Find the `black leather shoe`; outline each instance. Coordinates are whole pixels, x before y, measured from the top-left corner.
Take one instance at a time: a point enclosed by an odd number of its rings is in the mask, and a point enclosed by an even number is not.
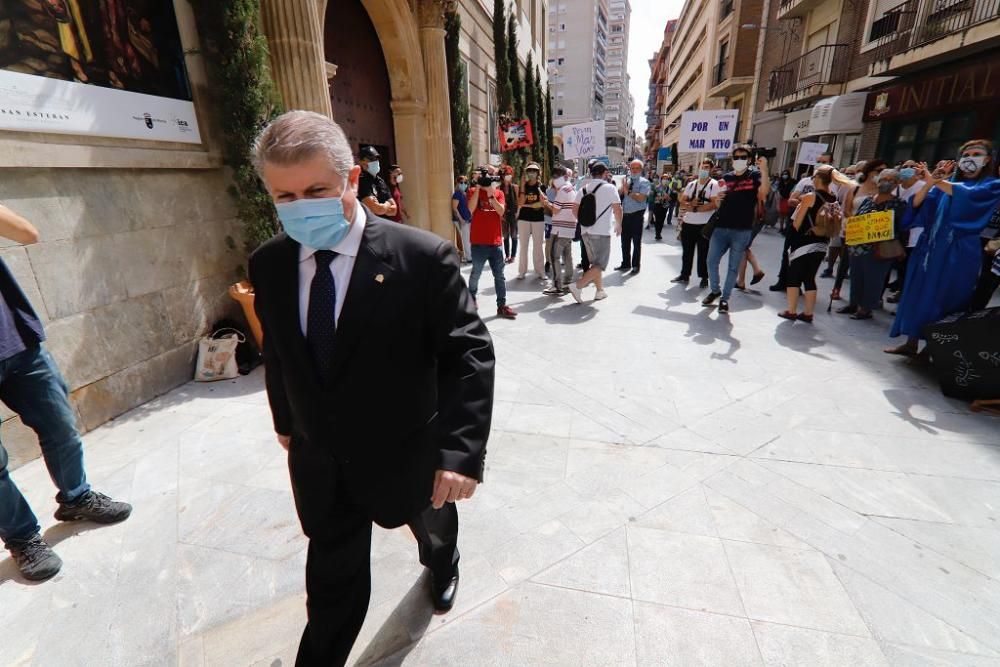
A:
[[[631,266],[627,266],[627,265],[622,264],[614,268],[615,271],[626,271],[631,270]]]
[[[769,291],[776,292],[785,291],[786,288],[784,284],[779,282],[774,284],[769,287]]]
[[[453,607],[459,583],[459,572],[457,566],[452,577],[440,585],[432,574],[431,585],[432,600],[435,610],[439,612],[445,612],[450,611]]]

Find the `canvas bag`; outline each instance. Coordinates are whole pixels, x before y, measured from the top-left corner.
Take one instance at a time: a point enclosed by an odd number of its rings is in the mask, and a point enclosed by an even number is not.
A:
[[[238,345],[246,340],[244,335],[235,329],[224,328],[216,331],[212,334],[200,339],[197,362],[194,380],[201,382],[209,382],[235,378],[239,376],[239,372],[236,357],[236,350]]]

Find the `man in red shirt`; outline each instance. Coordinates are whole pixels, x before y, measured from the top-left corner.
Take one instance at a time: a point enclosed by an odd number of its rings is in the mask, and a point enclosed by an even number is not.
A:
[[[480,167],[475,173],[470,187],[467,193],[469,207],[473,212],[470,234],[472,267],[469,283],[469,290],[475,300],[479,281],[485,263],[489,262],[494,279],[497,302],[497,317],[514,320],[517,313],[506,304],[506,290],[504,272],[505,261],[503,247],[502,222],[506,207],[506,201],[502,191],[496,187],[495,169],[491,167]]]

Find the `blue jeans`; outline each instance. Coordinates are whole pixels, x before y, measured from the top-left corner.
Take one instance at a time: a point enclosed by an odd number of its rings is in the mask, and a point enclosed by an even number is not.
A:
[[[73,502],[90,489],[83,468],[82,443],[77,430],[74,411],[70,404],[67,386],[49,353],[40,347],[34,347],[0,362],[0,400],[21,417],[23,423],[36,432],[47,469],[58,490],[57,500],[62,503]],[[0,444],[0,538],[7,546],[13,541],[26,540],[40,531],[37,519],[24,497],[9,476],[7,468],[8,458],[6,450]]]
[[[497,302],[498,308],[506,304],[506,289],[504,273],[504,251],[503,246],[472,245],[472,266],[469,284],[470,292],[475,299],[477,293],[479,280],[485,264],[489,262],[494,279]]]
[[[711,237],[708,254],[708,265],[711,293],[722,293],[722,299],[728,300],[736,283],[739,266],[751,241],[752,233],[751,229],[741,230],[726,228],[716,228]],[[724,286],[720,291],[720,265],[722,256],[729,251],[728,269]]]

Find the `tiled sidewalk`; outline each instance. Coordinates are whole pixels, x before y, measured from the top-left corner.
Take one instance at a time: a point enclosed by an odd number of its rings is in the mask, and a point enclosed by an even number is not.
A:
[[[728,321],[696,303],[701,290],[667,285],[680,263],[675,240],[647,246],[640,276],[609,279],[609,300],[580,306],[540,295],[537,282],[510,280],[511,302],[522,314],[516,322],[490,320],[498,357],[497,399],[486,483],[472,502],[461,505],[462,584],[456,608],[446,616],[432,616],[414,541],[407,531],[375,531],[372,607],[353,656],[362,665],[845,665],[1000,665],[1000,419],[970,415],[964,404],[943,398],[931,378],[881,353],[889,317],[859,323],[821,313],[813,326],[778,320],[783,301],[769,292],[735,296]],[[281,450],[273,440],[260,372],[232,383],[187,386],[86,436],[89,473],[98,488],[136,503],[132,520],[111,528],[53,525],[54,491],[39,461],[14,472],[67,565],[55,580],[34,586],[18,578],[10,560],[0,561],[0,665],[291,665],[304,619],[304,541],[296,521]],[[779,239],[767,232],[756,243],[769,268],[775,266]]]

